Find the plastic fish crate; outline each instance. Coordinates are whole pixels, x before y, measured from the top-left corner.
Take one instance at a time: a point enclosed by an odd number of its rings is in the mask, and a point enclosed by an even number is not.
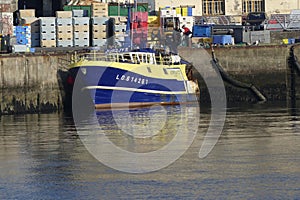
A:
[[[232,44],[232,36],[230,35],[213,35],[213,44],[219,44],[223,45]]]
[[[90,23],[90,18],[88,17],[74,17],[72,18],[73,20],[73,25],[89,25]]]
[[[194,25],[193,28],[193,37],[211,37],[211,26],[203,25]]]
[[[109,17],[92,17],[91,19],[92,25],[106,25],[108,20],[109,20]]]
[[[73,25],[73,21],[72,18],[57,18],[56,21],[57,26],[72,26]]]

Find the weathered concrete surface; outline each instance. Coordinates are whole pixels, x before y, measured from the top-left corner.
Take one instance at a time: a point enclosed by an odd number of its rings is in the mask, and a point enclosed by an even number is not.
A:
[[[7,114],[41,112],[50,112],[57,111],[62,109],[62,94],[57,73],[60,68],[65,67],[60,64],[62,59],[68,59],[70,55],[68,54],[57,54],[41,53],[39,54],[31,54],[9,55],[1,55],[0,60],[0,95],[1,101],[0,114]]]
[[[289,99],[289,88],[290,70],[287,62],[290,46],[284,45],[278,46],[240,47],[232,47],[214,48],[214,52],[216,57],[223,68],[229,75],[237,80],[247,83],[252,84],[258,88],[268,101],[287,100]],[[225,82],[227,98],[228,102],[245,101],[257,101],[257,99],[253,93],[249,90],[234,87]],[[201,101],[205,102],[209,102],[209,95],[206,88],[206,86],[200,76]],[[182,57],[189,57],[192,52],[203,51],[199,49],[182,48],[178,50]],[[300,56],[300,47],[295,46],[295,54]],[[201,58],[199,58],[194,60],[194,64],[197,65],[201,62]],[[208,55],[211,55],[211,49],[207,49]],[[298,83],[297,86],[300,88]]]
[[[63,109],[64,92],[61,84],[60,77],[65,75],[61,69],[66,67],[68,63],[60,61],[70,59],[72,51],[68,52],[48,53],[43,53],[11,55],[0,55],[0,96],[1,100],[0,109],[0,114],[32,113],[43,112],[55,112]],[[223,68],[230,76],[235,78],[240,81],[254,84],[266,97],[268,101],[285,100],[289,99],[290,91],[290,69],[287,62],[290,46],[284,45],[279,46],[239,47],[214,48],[215,54]],[[211,62],[211,49],[179,48],[180,55],[192,62],[206,69],[206,76],[210,76]],[[228,102],[247,101],[257,101],[256,97],[248,90],[237,88],[225,83],[226,94]],[[201,89],[201,102],[210,102],[210,100],[206,87],[200,75],[198,75]],[[300,46],[295,46],[295,53],[300,59]],[[300,88],[300,77],[296,76],[296,88]],[[203,64],[203,56],[207,58]],[[300,95],[299,90],[296,96]]]

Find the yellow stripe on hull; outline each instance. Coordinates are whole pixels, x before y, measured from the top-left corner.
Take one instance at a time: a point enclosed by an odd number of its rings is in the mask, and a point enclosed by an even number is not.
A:
[[[158,65],[146,63],[135,64],[127,63],[116,62],[100,61],[93,61],[83,60],[78,62],[71,65],[71,68],[80,67],[86,67],[90,66],[97,67],[111,67],[124,70],[130,71],[141,75],[146,76],[153,78],[168,79],[175,79],[183,81],[184,80],[188,80],[185,71],[185,66],[184,64],[178,65]],[[179,69],[181,73],[176,73],[176,70],[172,71],[172,69]]]

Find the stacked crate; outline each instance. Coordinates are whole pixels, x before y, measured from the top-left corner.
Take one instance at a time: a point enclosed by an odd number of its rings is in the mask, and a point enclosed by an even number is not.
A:
[[[123,16],[116,16],[114,17],[110,17],[114,19],[114,24],[115,42],[121,46],[122,46],[123,42],[124,43],[126,35],[127,22],[127,18]]]
[[[19,10],[20,17],[21,21],[21,25],[26,26],[30,26],[30,36],[27,36],[29,40],[30,37],[30,39],[31,45],[29,46],[34,47],[39,47],[40,45],[40,23],[39,18],[35,17],[35,9],[25,9],[23,10]]]
[[[108,17],[108,3],[93,2],[92,5],[91,9],[92,17]]]
[[[109,18],[107,17],[93,17],[91,18],[92,34],[92,46],[102,46],[106,45],[108,35],[107,32],[107,25],[109,21]]]
[[[31,36],[31,47],[39,47],[40,45],[40,22],[39,18],[33,17],[23,17],[22,20],[22,25],[29,26],[30,26]]]
[[[188,16],[193,16],[195,8],[195,6],[181,6],[181,16],[185,17]]]
[[[73,17],[73,43],[75,47],[82,47],[89,46],[90,36],[90,18],[88,17]]]
[[[40,17],[40,46],[43,47],[56,47],[56,18],[54,17]]]
[[[19,12],[20,18],[35,17],[35,9],[26,9],[22,10],[19,10]]]
[[[56,32],[56,38],[57,38],[56,42],[56,46],[59,47],[73,47],[73,26],[72,15],[72,11],[57,11],[56,14],[56,25],[57,23]]]
[[[30,25],[28,26],[15,26],[14,29],[14,35],[16,38],[16,44],[19,45],[23,46],[23,48],[30,48],[31,46],[31,29]]]

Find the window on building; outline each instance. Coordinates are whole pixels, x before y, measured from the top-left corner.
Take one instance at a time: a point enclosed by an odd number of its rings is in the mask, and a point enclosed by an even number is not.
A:
[[[225,13],[225,0],[203,0],[203,15],[224,15]]]
[[[265,3],[264,5],[264,0],[243,0],[243,13],[245,14],[251,12],[261,12],[265,11],[264,7]]]

